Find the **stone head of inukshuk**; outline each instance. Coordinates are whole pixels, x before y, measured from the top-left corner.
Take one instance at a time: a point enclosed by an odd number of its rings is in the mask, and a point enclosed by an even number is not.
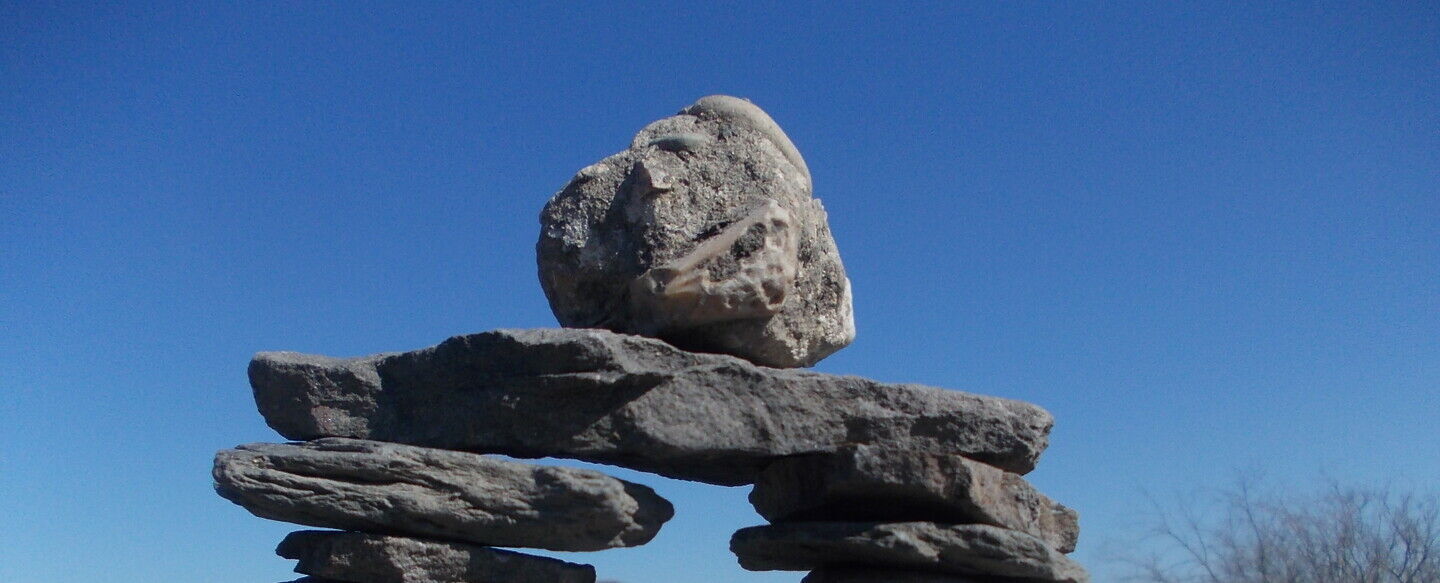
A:
[[[736,355],[762,365],[777,367],[810,366],[851,342],[855,334],[850,287],[820,201],[813,198],[811,178],[805,162],[787,136],[765,112],[747,100],[725,96],[704,97],[676,115],[653,122],[637,133],[629,148],[582,169],[547,204],[541,214],[541,235],[537,246],[540,281],[556,317],[565,327],[598,328],[661,338],[683,349]]]

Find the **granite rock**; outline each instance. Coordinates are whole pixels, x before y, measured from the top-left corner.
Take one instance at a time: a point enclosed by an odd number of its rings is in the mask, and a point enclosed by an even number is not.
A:
[[[455,542],[427,540],[352,532],[320,531],[300,531],[289,534],[275,550],[283,558],[299,560],[295,572],[338,580],[368,583],[486,583],[503,581],[507,583],[595,583],[595,572],[593,566],[570,563],[554,559]]]
[[[821,203],[813,197],[809,170],[795,146],[767,113],[746,100],[719,95],[702,98],[676,115],[653,122],[637,133],[628,149],[584,168],[548,202],[541,214],[541,233],[537,248],[540,281],[557,319],[565,327],[600,328],[661,338],[688,350],[732,354],[771,367],[807,367],[851,342],[855,334],[850,287]]]
[[[831,453],[784,458],[770,465],[760,476],[750,496],[750,502],[763,517],[772,522],[793,521],[921,521],[988,524],[1032,534],[1065,554],[1074,550],[1079,532],[1077,513],[1038,492],[1021,476],[958,456],[880,446],[850,445]]]
[[[890,523],[807,522],[779,524],[746,528],[736,532],[731,541],[731,549],[739,558],[741,566],[750,570],[810,570],[832,565],[855,565],[950,573],[959,575],[1006,577],[1058,583],[1086,583],[1090,579],[1082,567],[1033,536],[992,526],[975,524],[947,525],[925,522]]]
[[[673,516],[672,505],[645,486],[625,482],[591,470],[530,465],[476,454],[360,440],[329,438],[302,444],[250,444],[217,453],[213,472],[218,493],[260,517],[320,527],[442,538],[488,545],[570,551],[589,551],[645,544],[655,536],[662,524]]]
[[[257,404],[270,426],[288,438],[299,440],[341,436],[526,457],[561,457],[619,465],[670,477],[727,485],[750,484],[765,466],[779,457],[833,451],[846,444],[876,444],[971,457],[1017,473],[1030,471],[1047,443],[1052,417],[1029,403],[910,384],[888,384],[862,378],[759,367],[735,357],[684,352],[655,339],[584,329],[499,330],[452,338],[434,347],[411,352],[342,359],[290,353],[260,353],[248,369]]]

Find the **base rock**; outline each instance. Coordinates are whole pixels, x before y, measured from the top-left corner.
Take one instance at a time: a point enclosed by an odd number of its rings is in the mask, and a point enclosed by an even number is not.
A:
[[[969,576],[917,571],[836,566],[818,569],[808,574],[800,583],[1017,583],[1016,579],[981,576]]]
[[[217,453],[214,472],[217,493],[261,517],[313,526],[451,539],[489,545],[569,551],[590,551],[645,544],[673,514],[673,506],[647,487],[619,480],[591,470],[531,465],[468,453],[368,441],[331,438],[303,444],[250,444]]]
[[[736,532],[731,541],[731,549],[739,558],[741,566],[750,570],[811,570],[833,565],[857,565],[950,573],[958,575],[1006,577],[1057,583],[1088,583],[1089,577],[1082,567],[1033,536],[988,525],[944,525],[925,522],[877,523],[810,522],[751,527]]]
[[[298,560],[297,572],[314,576],[366,583],[488,583],[502,581],[508,583],[595,583],[594,567],[548,558],[454,542],[435,541],[351,532],[317,531],[300,531],[289,534],[275,550],[283,558]]]
[[[888,384],[857,377],[760,367],[733,356],[687,353],[658,340],[589,329],[501,330],[451,338],[434,347],[410,352],[341,359],[287,352],[260,353],[250,363],[249,374],[258,408],[270,426],[289,439],[305,440],[333,435],[526,457],[561,457],[624,466],[670,477],[727,485],[751,484],[764,467],[779,457],[832,451],[846,444],[886,443],[895,447],[970,457],[1019,474],[1030,471],[1046,446],[1053,420],[1046,411],[1029,403],[910,384]]]
[[[1018,475],[957,456],[873,446],[845,446],[832,453],[786,458],[771,464],[761,475],[749,497],[756,510],[770,522],[801,521],[926,521],[988,524],[1032,534],[1063,553],[1073,551],[1079,535],[1078,513],[1041,494]]]

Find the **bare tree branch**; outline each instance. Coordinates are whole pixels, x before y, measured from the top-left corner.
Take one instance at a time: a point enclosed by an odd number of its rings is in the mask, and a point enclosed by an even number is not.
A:
[[[1241,481],[1223,493],[1206,513],[1190,502],[1168,511],[1156,504],[1159,520],[1151,541],[1160,547],[1149,555],[1125,561],[1134,572],[1126,579],[1137,583],[1440,583],[1440,499],[1434,495],[1399,490],[1393,487],[1377,488],[1348,487],[1331,480],[1326,489],[1314,495],[1263,494],[1252,481]]]

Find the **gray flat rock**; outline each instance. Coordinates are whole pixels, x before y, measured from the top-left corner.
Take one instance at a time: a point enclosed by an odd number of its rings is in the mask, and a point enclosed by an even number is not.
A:
[[[648,543],[673,514],[672,505],[645,486],[625,482],[591,470],[538,466],[467,453],[369,441],[331,438],[303,444],[250,444],[217,453],[213,473],[218,493],[260,517],[312,526],[458,540],[488,545],[570,551],[590,551]]]
[[[584,329],[498,330],[452,338],[434,347],[411,352],[340,359],[284,352],[260,353],[250,363],[249,374],[258,407],[270,426],[290,440],[342,436],[527,457],[562,457],[619,465],[671,477],[727,485],[751,484],[766,465],[778,457],[832,451],[846,444],[876,444],[971,457],[1017,473],[1030,471],[1045,447],[1053,420],[1042,408],[1018,401],[910,384],[888,384],[862,378],[759,367],[735,357],[685,352],[655,339]]]
[[[1074,550],[1079,532],[1077,513],[1038,492],[1021,476],[958,456],[880,446],[851,445],[830,453],[785,458],[772,464],[760,475],[749,501],[768,521],[919,521],[990,524],[1034,535],[1065,554]]]
[[[855,335],[850,287],[821,203],[813,197],[809,170],[793,143],[767,113],[747,100],[719,95],[702,98],[676,115],[649,124],[636,135],[628,149],[582,169],[543,209],[537,251],[540,280],[555,315],[563,326],[606,329],[661,338],[689,350],[736,355],[770,367],[807,367],[850,343]]]
[[[460,543],[350,532],[320,531],[300,531],[289,534],[275,550],[281,557],[298,560],[296,572],[338,580],[366,583],[595,583],[595,574],[593,566],[570,563],[554,559]]]
[[[948,573],[957,575],[1006,577],[1058,583],[1085,583],[1090,579],[1082,567],[1033,536],[988,525],[944,525],[926,522],[884,523],[808,522],[779,524],[741,529],[731,539],[731,550],[738,556],[741,566],[750,570],[811,570],[833,565],[864,566]]]
[[[1019,583],[1020,580],[985,576],[968,576],[929,572],[837,566],[817,569],[808,574],[800,583]]]

